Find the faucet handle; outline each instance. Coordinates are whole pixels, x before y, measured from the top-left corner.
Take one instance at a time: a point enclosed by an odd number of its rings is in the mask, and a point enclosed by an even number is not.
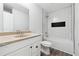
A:
[[[20,34],[20,30],[16,30],[16,33],[19,34]]]

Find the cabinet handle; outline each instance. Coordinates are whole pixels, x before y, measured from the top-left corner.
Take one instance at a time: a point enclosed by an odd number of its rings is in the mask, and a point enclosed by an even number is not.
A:
[[[32,47],[33,46],[29,47],[32,48]]]
[[[38,46],[35,47],[38,48]]]

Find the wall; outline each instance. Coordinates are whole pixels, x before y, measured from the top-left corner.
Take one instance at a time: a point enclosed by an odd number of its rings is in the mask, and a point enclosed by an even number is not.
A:
[[[0,3],[0,32],[4,31],[3,30],[3,12],[2,14],[3,10],[3,5],[4,4]]]
[[[73,42],[71,34],[72,34],[72,7],[67,7],[62,9],[61,9],[51,13],[49,13],[48,22],[48,35],[49,39],[52,43],[52,48],[53,48],[63,51],[67,53],[73,54]],[[66,22],[66,26],[64,27],[51,27],[51,23],[54,22],[62,22],[60,21],[65,21]]]
[[[30,26],[29,24],[30,31],[31,31],[35,33],[42,33],[42,8],[41,8],[35,4],[29,4],[25,5],[29,8],[29,20],[30,24],[29,22]]]
[[[43,28],[42,26],[43,34],[43,40],[46,40],[48,36],[48,14],[44,9],[43,12],[43,18],[42,22],[43,26],[42,24]]]
[[[75,6],[75,55],[79,56],[79,3],[76,3]]]
[[[49,14],[48,25],[48,27],[49,37],[57,38],[55,37],[62,39],[66,39],[71,40],[71,7],[67,7],[62,9],[61,9],[57,11],[53,12]],[[66,26],[64,27],[51,27],[51,23],[54,22],[62,22],[60,21],[65,21],[66,22]]]

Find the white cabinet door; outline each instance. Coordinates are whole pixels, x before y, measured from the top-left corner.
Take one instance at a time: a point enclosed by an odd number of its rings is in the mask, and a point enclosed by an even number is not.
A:
[[[19,49],[5,56],[26,56],[27,55],[26,50],[27,50],[25,46],[24,48]]]
[[[13,52],[5,56],[31,56],[31,47],[29,46],[25,46],[27,47],[24,47]]]
[[[32,49],[32,54],[31,52],[32,56],[40,56],[40,48],[41,50],[40,42],[42,41],[38,41],[34,43]]]
[[[30,45],[31,46],[27,46],[26,49],[26,56],[31,56],[32,46]]]
[[[14,53],[13,52],[22,48],[31,44],[32,44],[31,39],[27,39],[13,43],[0,47],[0,54],[1,56],[6,55],[10,53]],[[6,48],[7,48],[7,49],[6,50]]]

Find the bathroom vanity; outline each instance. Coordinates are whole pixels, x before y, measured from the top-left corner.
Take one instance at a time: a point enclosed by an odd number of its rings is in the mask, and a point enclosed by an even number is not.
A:
[[[0,36],[0,56],[40,56],[40,43],[42,39],[41,38],[41,34],[29,33],[31,35],[28,35],[26,34],[28,33],[24,34],[25,35],[27,36],[21,37],[17,37],[17,35],[10,35],[4,36]]]
[[[28,9],[25,7],[19,4],[13,3],[9,4],[11,3],[0,3],[0,8],[1,6],[0,11],[0,23],[1,21],[0,26],[0,35],[1,33],[0,40],[0,56],[39,56],[40,54],[40,43],[42,39],[41,36],[41,34],[31,33],[23,33],[23,35],[19,36],[17,36],[21,34],[17,32],[19,31],[22,32],[33,31],[29,29],[29,9]],[[4,35],[7,33],[8,33],[12,35]],[[2,34],[2,33],[4,33],[3,37]],[[13,33],[17,33],[16,34],[12,34]]]

